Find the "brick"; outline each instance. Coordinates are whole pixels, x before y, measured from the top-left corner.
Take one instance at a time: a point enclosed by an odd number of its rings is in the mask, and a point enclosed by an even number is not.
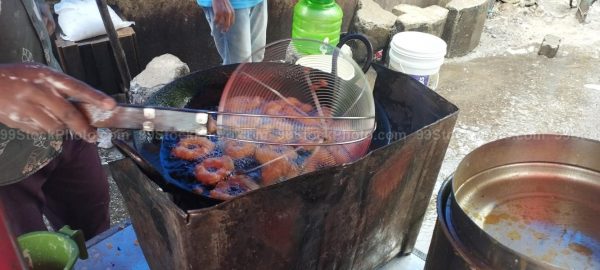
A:
[[[449,12],[442,37],[448,43],[448,57],[464,56],[470,52],[478,46],[484,26],[487,15],[489,0],[454,0],[445,5]]]
[[[538,52],[538,55],[543,55],[549,58],[551,58],[555,57],[557,53],[560,46],[561,40],[561,38],[553,35],[546,35],[542,43]]]

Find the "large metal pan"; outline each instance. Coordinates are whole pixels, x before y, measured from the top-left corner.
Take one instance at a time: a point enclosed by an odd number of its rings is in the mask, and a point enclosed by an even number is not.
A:
[[[600,269],[600,142],[581,138],[553,135],[531,135],[507,138],[484,145],[466,156],[457,169],[452,182],[452,194],[449,199],[450,209],[449,217],[452,223],[454,237],[494,269]]]
[[[182,108],[187,108],[211,110],[216,110],[224,88],[227,81],[238,65],[228,65],[196,72],[172,82],[151,97],[146,105]],[[160,158],[160,152],[163,141],[160,133],[134,132],[134,149],[121,142],[115,140],[115,145],[123,152],[134,160],[140,168],[162,187],[177,196],[184,196],[180,201],[192,202],[196,201],[202,206],[214,205],[222,201],[210,197],[204,193],[198,194],[194,189],[198,185],[182,179],[177,179],[170,174],[168,165],[165,160]],[[377,128],[373,134],[388,134],[390,130],[390,124],[386,114],[376,101],[376,116]],[[373,136],[371,146],[376,148],[390,143],[390,136]],[[199,206],[189,206],[193,208]],[[177,192],[177,190],[185,192]]]

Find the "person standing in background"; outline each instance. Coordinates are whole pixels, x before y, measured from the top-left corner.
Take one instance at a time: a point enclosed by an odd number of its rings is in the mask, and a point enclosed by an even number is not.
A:
[[[211,34],[213,37],[218,51],[223,61],[223,65],[246,62],[259,62],[263,60],[264,53],[257,53],[253,55],[254,52],[266,45],[266,34],[268,17],[267,4],[267,0],[197,0],[197,2],[203,9],[207,20],[211,28]]]

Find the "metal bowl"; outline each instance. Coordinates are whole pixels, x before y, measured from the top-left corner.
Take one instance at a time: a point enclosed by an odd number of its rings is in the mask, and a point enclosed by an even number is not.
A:
[[[452,185],[455,202],[458,206],[453,209],[453,219],[457,236],[471,248],[476,250],[493,268],[514,269],[600,269],[600,142],[581,138],[553,135],[530,135],[507,138],[487,144],[473,151],[459,164]]]

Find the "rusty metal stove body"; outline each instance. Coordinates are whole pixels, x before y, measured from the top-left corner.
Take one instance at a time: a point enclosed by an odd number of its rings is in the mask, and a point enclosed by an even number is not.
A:
[[[185,193],[165,186],[155,178],[151,179],[139,170],[131,160],[126,159],[111,164],[112,173],[124,197],[146,259],[153,269],[370,269],[383,264],[399,254],[411,253],[458,115],[456,107],[413,79],[375,64],[378,75],[375,87],[375,96],[390,121],[392,133],[377,133],[373,136],[392,136],[388,145],[375,145],[370,153],[356,162],[299,176],[282,183],[257,190],[218,205],[205,207]],[[163,95],[170,96],[168,89],[210,89],[197,80],[201,72],[179,80],[164,88]],[[156,146],[151,143],[142,144],[136,146],[145,158],[152,159]],[[220,94],[208,91],[205,96],[207,100],[218,98]],[[223,86],[230,70],[225,67],[221,73]],[[169,106],[183,106],[182,102],[170,102]]]

